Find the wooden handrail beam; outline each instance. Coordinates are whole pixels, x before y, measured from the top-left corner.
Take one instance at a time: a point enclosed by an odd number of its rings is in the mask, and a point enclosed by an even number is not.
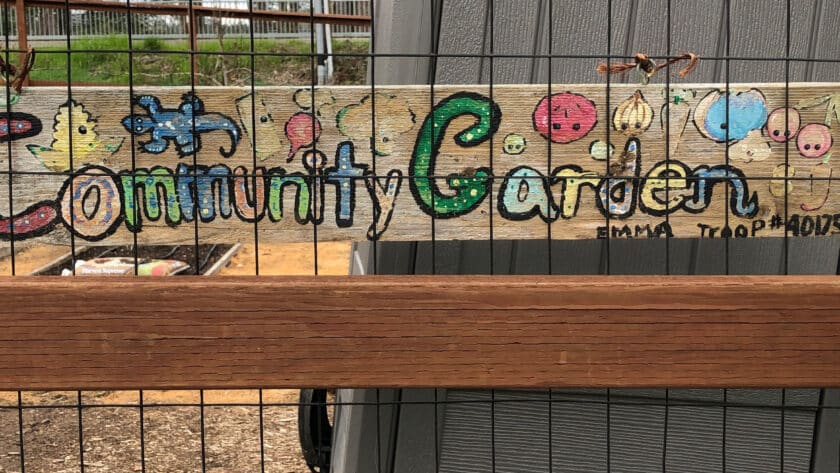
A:
[[[0,389],[109,389],[327,387],[471,387],[840,387],[840,278],[833,276],[668,276],[496,276],[272,277],[137,279],[0,277]]]

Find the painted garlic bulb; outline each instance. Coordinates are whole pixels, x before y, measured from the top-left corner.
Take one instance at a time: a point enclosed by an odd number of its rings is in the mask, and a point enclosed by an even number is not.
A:
[[[613,118],[613,126],[617,130],[628,136],[635,136],[644,132],[651,126],[654,113],[651,107],[645,99],[641,91],[637,90],[633,95],[622,102],[616,109]]]

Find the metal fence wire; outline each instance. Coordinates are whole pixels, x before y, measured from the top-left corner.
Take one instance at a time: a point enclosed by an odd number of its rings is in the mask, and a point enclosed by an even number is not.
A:
[[[319,471],[344,473],[463,472],[817,472],[840,471],[840,391],[829,389],[660,389],[455,390],[451,389],[321,389],[233,391],[138,391],[12,392],[0,394],[0,472]],[[840,8],[834,0],[795,1],[717,0],[713,10],[706,3],[677,0],[564,0],[482,1],[330,0],[329,13],[371,16],[370,27],[334,27],[335,35],[368,39],[368,53],[332,53],[316,50],[315,1],[181,0],[191,18],[198,5],[254,10],[283,10],[309,13],[309,22],[294,24],[251,19],[222,22],[227,34],[248,40],[248,52],[202,51],[192,45],[184,52],[191,58],[183,84],[195,92],[198,82],[196,57],[246,57],[253,109],[259,58],[275,56],[305,60],[309,87],[314,101],[319,66],[325,56],[363,59],[371,93],[371,133],[377,129],[377,91],[386,83],[405,81],[406,69],[421,70],[413,80],[427,83],[432,107],[441,97],[434,93],[440,77],[455,83],[459,78],[454,61],[476,65],[477,76],[460,76],[460,81],[487,84],[492,99],[501,69],[511,70],[511,64],[534,64],[519,81],[545,84],[549,96],[563,87],[556,71],[634,60],[626,42],[640,29],[661,28],[661,44],[648,44],[650,57],[659,64],[680,56],[683,45],[673,42],[675,18],[692,19],[712,10],[721,14],[704,20],[721,26],[716,53],[701,54],[703,65],[721,76],[728,92],[734,65],[772,63],[782,72],[766,79],[790,84],[796,72],[840,62],[836,44],[831,51],[794,51],[793,14],[805,16],[802,4],[809,3],[808,18]],[[836,238],[818,248],[804,250],[787,235],[756,244],[762,261],[774,260],[758,269],[741,266],[750,256],[743,243],[727,237],[711,242],[670,239],[632,242],[605,239],[581,242],[554,240],[548,224],[544,240],[516,242],[494,238],[494,210],[490,205],[487,240],[474,242],[437,241],[435,218],[429,218],[430,241],[356,244],[351,263],[353,274],[505,274],[648,273],[665,275],[699,272],[702,265],[722,275],[761,271],[787,274],[799,272],[790,255],[819,261],[818,272],[839,274]],[[48,41],[60,48],[45,53],[65,56],[67,97],[72,97],[78,82],[73,58],[92,53],[128,56],[127,69],[130,96],[144,81],[134,72],[142,38],[175,39],[185,37],[180,18],[132,14],[140,0],[121,1],[127,12],[89,12],[82,8],[93,0],[64,0],[62,5],[26,7],[30,40]],[[755,42],[752,53],[732,51],[733,9],[743,12],[773,10],[784,48],[771,51]],[[5,63],[15,63],[19,53],[14,1],[1,6]],[[589,45],[561,42],[557,25],[588,21],[601,43],[592,54]],[[306,53],[268,53],[256,51],[254,40],[261,38],[294,38],[309,43]],[[419,41],[405,47],[390,15],[399,8],[422,14],[409,20]],[[209,253],[196,218],[189,253],[197,275],[208,266]],[[317,225],[312,225],[312,243],[305,246],[312,275],[322,273],[326,258]],[[76,40],[98,36],[119,36],[128,40],[126,49],[79,49]],[[459,42],[457,30],[443,25],[473,25],[476,17],[486,30],[481,45]],[[260,222],[255,221],[252,241],[232,242],[250,245],[255,256],[249,274],[261,274]],[[11,275],[21,274],[23,248],[12,235],[7,258]],[[32,172],[15,169],[14,159],[8,160],[7,208],[15,208],[13,181]],[[131,252],[136,272],[144,243],[135,232]],[[610,89],[625,78],[601,76],[609,111]],[[624,39],[615,31],[618,17],[634,20]],[[637,15],[643,6],[658,12],[656,25]],[[200,24],[199,37],[214,37],[212,18]],[[71,262],[86,248],[70,234]],[[372,154],[372,176],[386,178],[377,157]],[[539,36],[525,53],[516,38]],[[797,33],[813,44],[821,33],[816,29]],[[130,136],[132,170],[137,170],[135,135]],[[524,9],[536,10],[537,25],[524,21]],[[671,94],[671,65],[664,76],[666,92]],[[700,254],[715,261],[684,262]],[[498,163],[490,145],[489,169]],[[197,168],[196,153],[183,158]],[[548,146],[548,168],[557,159]],[[131,103],[113,105],[131,112]],[[7,84],[5,94],[9,105],[12,91]]]

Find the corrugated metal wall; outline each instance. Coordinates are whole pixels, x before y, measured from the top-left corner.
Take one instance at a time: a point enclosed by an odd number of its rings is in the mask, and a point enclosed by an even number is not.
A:
[[[667,0],[613,0],[608,48],[608,0],[383,0],[376,3],[374,53],[381,54],[421,53],[502,55],[507,54],[673,54],[687,50],[708,58],[726,54],[726,0],[671,0],[671,45],[667,45]],[[490,242],[385,243],[377,246],[375,266],[370,245],[359,246],[353,271],[383,274],[450,273],[547,274],[549,247],[553,274],[605,273],[665,274],[666,248],[664,241],[612,240],[608,250],[603,241],[494,241],[491,269]],[[336,452],[340,472],[373,471],[434,472],[434,439],[438,438],[440,471],[490,471],[491,419],[489,404],[457,403],[435,409],[431,404],[356,408],[354,425],[348,421],[340,428],[359,437],[345,442]],[[451,84],[490,83],[512,83],[604,83],[592,59],[551,59],[517,58],[438,58],[378,57],[371,62],[370,76],[376,84]],[[785,82],[786,0],[730,0],[730,47],[729,78],[731,82]],[[547,402],[498,404],[493,413],[497,471],[548,471],[548,393],[496,392],[496,399],[541,396]],[[552,403],[554,471],[606,471],[606,414],[603,391],[588,394],[599,404]],[[669,471],[721,471],[723,420],[721,408],[672,408],[668,445]],[[611,410],[612,471],[648,471],[661,469],[663,407],[628,406]],[[761,472],[779,470],[780,425],[778,410],[730,409],[726,424],[728,469]],[[838,415],[833,411],[822,416],[813,453],[815,416],[807,410],[787,410],[785,419],[785,471],[808,471],[813,458],[817,472],[837,469]],[[791,0],[791,58],[840,59],[840,0]],[[671,240],[668,257],[670,274],[721,274],[726,271],[723,240]],[[731,240],[728,254],[730,273],[785,274],[783,239]],[[840,239],[790,239],[787,273],[837,273]],[[374,401],[409,400],[416,401],[489,399],[489,392],[403,391],[344,391],[344,399]],[[840,62],[791,62],[790,81],[840,81]],[[685,80],[674,77],[673,82],[723,82],[727,78],[725,61],[707,59]],[[728,396],[776,406],[782,401],[780,391],[729,391]],[[814,404],[820,395],[817,391],[787,391],[787,403]],[[680,391],[669,394],[722,401],[722,391]],[[375,416],[380,421],[382,470],[375,469]],[[663,399],[663,391],[613,394]],[[837,393],[825,392],[826,402],[838,403]]]

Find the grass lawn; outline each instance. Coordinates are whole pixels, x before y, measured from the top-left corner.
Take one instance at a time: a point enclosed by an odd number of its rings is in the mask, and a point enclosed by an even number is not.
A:
[[[90,83],[128,86],[129,81],[128,37],[107,37],[73,40],[72,45],[70,75],[73,83]],[[133,85],[190,85],[190,63],[187,41],[164,41],[154,38],[133,41]],[[254,41],[254,52],[267,56],[254,56],[255,81],[257,85],[297,85],[309,83],[312,66],[311,57],[293,55],[310,53],[309,41],[290,39],[278,40],[260,39]],[[199,54],[197,85],[250,85],[250,40],[246,38],[224,39],[223,45],[217,40],[204,40],[199,42],[199,51],[204,54]],[[67,81],[67,51],[65,45],[53,45],[36,46],[37,53],[36,62],[30,76],[36,80]],[[363,84],[366,76],[366,57],[334,57],[335,84]],[[368,54],[368,40],[334,40],[333,52],[343,54]],[[221,52],[247,54],[224,56]]]

